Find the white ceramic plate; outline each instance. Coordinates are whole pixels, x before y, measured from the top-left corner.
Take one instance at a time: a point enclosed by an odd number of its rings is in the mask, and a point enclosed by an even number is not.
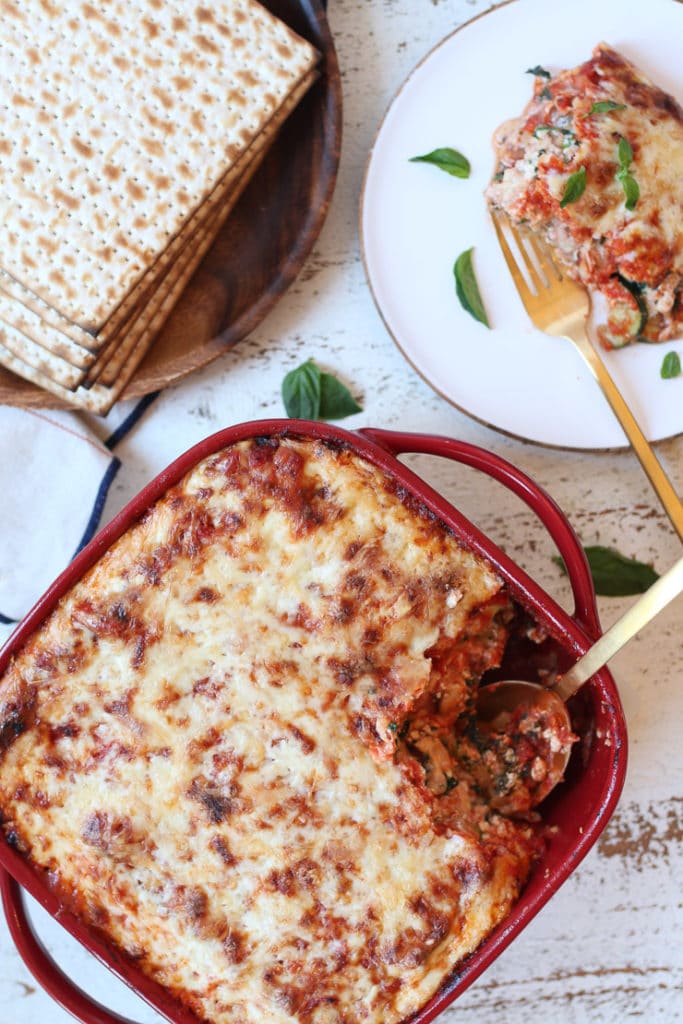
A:
[[[501,431],[546,445],[583,449],[622,447],[626,439],[594,380],[569,342],[543,336],[530,325],[498,248],[482,195],[493,170],[492,133],[501,121],[519,114],[531,95],[533,79],[525,70],[539,64],[551,70],[574,66],[589,58],[595,44],[604,40],[640,66],[656,83],[683,101],[683,5],[675,0],[513,0],[470,22],[443,41],[413,71],[393,101],[380,128],[368,162],[361,213],[363,255],[370,286],[385,324],[408,360],[436,391],[467,413]],[[683,341],[654,345],[639,344],[604,356],[609,370],[650,441],[683,433],[683,377],[662,381],[659,370],[665,353],[675,348],[683,359]],[[492,328],[488,331],[460,307],[455,294],[452,270],[456,255],[474,245],[474,265]],[[468,156],[473,170],[468,180],[454,178],[427,164],[409,162],[411,157],[448,145]]]

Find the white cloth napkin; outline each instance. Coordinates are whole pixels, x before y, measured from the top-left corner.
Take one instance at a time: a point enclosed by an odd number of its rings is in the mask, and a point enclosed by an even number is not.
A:
[[[53,410],[34,410],[0,407],[0,623],[9,623],[21,619],[83,545],[93,536],[99,526],[108,491],[120,464],[112,449],[137,420],[154,395],[132,407],[124,405],[118,415],[96,425],[80,414]]]
[[[88,430],[75,414],[50,410],[45,412],[4,407],[0,409],[0,437],[3,443],[0,463],[0,538],[0,613],[6,621],[20,619],[52,581],[66,566],[97,525],[108,490],[119,464],[112,452]]]

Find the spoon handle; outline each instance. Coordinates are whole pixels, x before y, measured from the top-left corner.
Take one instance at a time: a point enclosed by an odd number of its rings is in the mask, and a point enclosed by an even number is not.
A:
[[[681,558],[646,591],[619,620],[612,625],[598,640],[552,688],[564,702],[568,700],[595,672],[606,664],[611,658],[616,653],[677,596],[683,591],[683,558]]]

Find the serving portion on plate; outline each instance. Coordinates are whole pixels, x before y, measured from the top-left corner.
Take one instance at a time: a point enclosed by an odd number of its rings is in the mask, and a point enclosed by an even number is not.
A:
[[[598,674],[573,710],[572,734],[559,738],[577,749],[566,782],[547,805],[519,799],[518,774],[530,795],[547,770],[551,750],[538,722],[510,737],[509,758],[501,736],[477,727],[476,690],[496,668],[546,672],[563,665],[596,625],[593,596],[577,539],[553,507],[553,535],[563,553],[585,621],[572,619],[460,515],[389,454],[411,449],[411,436],[356,435],[305,421],[272,421],[231,428],[201,443],[161,474],[77,558],[15,633],[0,657],[0,863],[69,929],[172,1020],[235,1024],[264,1020],[318,1024],[426,1020],[464,988],[544,903],[595,841],[623,783],[625,737],[616,691],[608,673]],[[459,457],[457,445],[433,438],[432,453]],[[531,506],[548,513],[551,502],[530,484]],[[515,475],[497,460],[493,472]]]
[[[513,223],[546,242],[565,273],[588,288],[607,308],[596,319],[598,341],[608,350],[639,342],[656,343],[683,336],[683,110],[673,97],[657,87],[617,51],[600,43],[586,62],[553,75],[541,66],[536,69],[533,97],[519,118],[503,123],[494,134],[496,165],[486,196],[494,211],[503,211]]]
[[[74,21],[75,42],[89,31],[116,56],[90,75],[94,99],[74,94],[73,116],[83,139],[94,124],[96,141],[107,131],[119,140],[113,147],[82,140],[80,150],[71,146],[64,131],[53,133],[79,171],[89,145],[105,162],[97,185],[98,164],[91,169],[96,188],[76,197],[84,209],[61,211],[51,259],[43,259],[34,274],[7,273],[2,309],[5,359],[33,383],[0,370],[0,400],[7,404],[106,407],[112,397],[143,395],[210,361],[250,330],[290,283],[307,254],[324,219],[336,175],[340,113],[339,81],[334,51],[323,9],[316,1],[258,5],[231,5],[228,0],[196,26],[176,9],[174,26],[155,13],[135,19],[145,28],[145,46],[118,40],[106,28],[136,14],[129,6],[88,27]],[[124,155],[122,147],[140,151],[140,159],[123,161],[132,168],[118,192],[107,173],[115,174]],[[55,217],[70,198],[69,188],[48,195],[44,215]],[[75,308],[98,290],[87,260],[96,265],[99,251],[100,308]],[[171,136],[162,132],[172,106],[187,122],[187,131],[176,125]],[[65,43],[54,47],[52,76],[58,82]],[[124,270],[115,281],[107,244],[114,258],[127,253]],[[61,275],[75,300],[52,294]],[[55,383],[48,394],[39,388],[45,374]],[[27,130],[27,141],[35,147],[40,131]],[[191,68],[193,95],[183,85]],[[151,201],[157,214],[144,216]],[[73,275],[82,268],[83,287]],[[106,82],[123,76],[123,86]],[[124,246],[124,230],[133,232]],[[108,204],[101,196],[116,193]],[[81,256],[69,255],[74,244]],[[40,217],[30,222],[38,231]]]
[[[546,237],[567,249],[566,238],[553,229],[540,192],[547,182],[546,206],[558,207],[552,223],[576,222],[567,236],[582,253],[583,279],[598,285],[611,313],[609,338],[601,356],[648,438],[655,440],[683,431],[682,379],[664,379],[663,359],[681,354],[680,237],[681,177],[672,170],[683,158],[678,101],[683,97],[676,41],[683,26],[683,9],[671,0],[637,8],[624,20],[622,5],[613,0],[595,7],[582,0],[558,31],[557,12],[537,0],[512,0],[462,27],[433,50],[408,78],[391,105],[380,128],[368,162],[361,217],[363,252],[370,285],[386,326],[407,358],[434,388],[460,408],[499,430],[546,444],[580,449],[624,446],[624,434],[574,347],[532,329],[508,275],[487,210],[487,199],[504,206],[512,191],[538,196],[528,220],[543,222]],[[570,110],[571,69],[584,64],[601,41],[625,60],[619,95],[609,100],[598,80],[602,73],[594,61],[591,111]],[[608,207],[628,226],[642,215],[643,243],[638,261],[628,259],[628,231],[620,229],[599,268],[581,231],[593,236],[598,249]],[[458,302],[453,272],[458,255],[469,255],[468,276],[477,280],[489,329]],[[472,172],[456,178],[414,158],[448,146],[467,158]],[[588,142],[600,128],[608,156],[590,163]],[[511,150],[500,163],[494,155],[493,136],[497,131],[499,156],[506,128]],[[605,312],[597,302],[592,328],[596,337]],[[651,127],[645,107],[648,95],[660,127]],[[659,344],[635,343],[623,349],[626,334]],[[644,243],[656,235],[664,240],[657,251]],[[563,168],[576,172],[571,182],[575,195],[562,193],[571,175]],[[582,119],[575,132],[568,122],[574,114]],[[570,268],[578,257],[567,251],[564,258]],[[596,187],[607,205],[598,210]],[[551,96],[557,78],[558,100]],[[534,111],[539,115],[526,132]]]

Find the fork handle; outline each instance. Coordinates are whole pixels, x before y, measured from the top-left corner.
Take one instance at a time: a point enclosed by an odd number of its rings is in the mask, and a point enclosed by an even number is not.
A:
[[[589,339],[584,329],[579,328],[567,332],[567,337],[574,342],[597,381],[622,427],[680,539],[683,540],[683,504],[632,413],[613,380]]]

